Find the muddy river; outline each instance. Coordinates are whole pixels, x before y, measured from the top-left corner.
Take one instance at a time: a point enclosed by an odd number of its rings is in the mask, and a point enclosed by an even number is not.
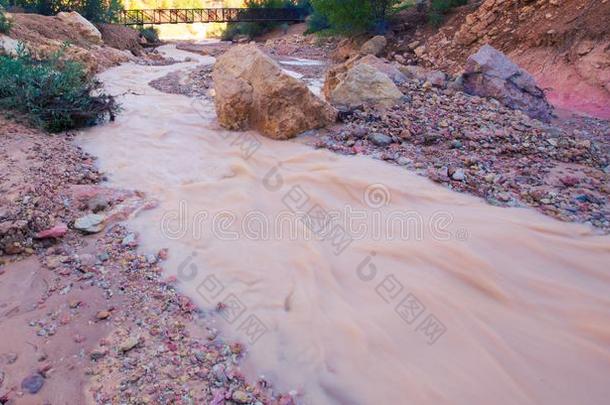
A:
[[[170,248],[166,272],[177,277],[179,287],[204,309],[222,308],[214,324],[227,336],[244,342],[249,350],[245,368],[251,378],[262,374],[281,390],[295,392],[302,404],[603,404],[610,398],[610,237],[597,235],[584,225],[562,223],[527,209],[494,207],[477,198],[453,192],[397,166],[360,156],[341,156],[296,142],[272,141],[252,132],[229,132],[217,126],[213,102],[157,92],[147,84],[152,80],[198,63],[212,63],[214,59],[181,52],[168,45],[162,51],[181,60],[190,55],[193,61],[166,66],[121,65],[99,75],[111,94],[119,94],[124,111],[115,122],[87,130],[78,142],[96,157],[112,186],[141,190],[159,201],[159,207],[129,220],[128,226],[139,232],[142,251]]]

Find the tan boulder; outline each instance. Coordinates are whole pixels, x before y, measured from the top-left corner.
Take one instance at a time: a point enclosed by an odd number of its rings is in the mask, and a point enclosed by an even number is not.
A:
[[[372,55],[366,55],[357,61],[357,63],[362,63],[367,64],[373,67],[387,75],[395,84],[400,84],[405,82],[407,78],[399,69],[401,65],[398,65],[391,63],[384,59],[381,59]]]
[[[336,121],[337,112],[333,107],[313,94],[304,83],[284,73],[277,63],[258,49],[255,44],[235,46],[218,58],[212,73],[215,95],[215,104],[219,122],[225,128],[236,130],[255,128],[268,137],[275,139],[289,139],[305,131],[323,127]]]
[[[337,66],[328,72],[323,89],[326,99],[334,105],[350,107],[355,107],[365,104],[378,105],[384,107],[389,107],[397,103],[403,95],[388,75],[371,65],[366,63],[350,60],[346,64]]]
[[[72,12],[62,12],[58,13],[56,17],[68,25],[74,28],[78,33],[89,41],[95,44],[100,44],[103,42],[101,33],[94,25],[78,13],[74,11]]]
[[[379,35],[372,38],[363,44],[360,49],[360,55],[371,55],[378,56],[382,53],[385,48],[387,44],[387,39],[383,36]]]
[[[18,41],[0,33],[0,55],[16,56],[18,52],[19,45],[19,41]]]

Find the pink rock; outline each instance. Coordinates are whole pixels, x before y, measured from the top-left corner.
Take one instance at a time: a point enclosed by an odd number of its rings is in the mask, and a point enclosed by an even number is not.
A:
[[[39,232],[34,236],[39,239],[54,238],[59,238],[64,236],[67,232],[68,228],[66,224],[60,223],[49,229]]]
[[[578,178],[573,176],[567,176],[560,178],[561,183],[562,183],[567,187],[571,187],[576,186],[580,182]]]

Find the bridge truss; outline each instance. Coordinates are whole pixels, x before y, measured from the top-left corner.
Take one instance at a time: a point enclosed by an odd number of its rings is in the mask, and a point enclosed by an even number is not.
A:
[[[163,24],[229,22],[299,22],[304,21],[305,16],[302,10],[297,8],[263,8],[259,9],[237,8],[204,8],[200,9],[153,9],[131,10],[122,10],[119,15],[119,22],[124,25],[152,25]]]

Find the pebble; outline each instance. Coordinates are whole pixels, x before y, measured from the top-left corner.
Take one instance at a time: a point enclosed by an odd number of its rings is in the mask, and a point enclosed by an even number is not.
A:
[[[392,138],[384,134],[378,133],[374,133],[370,135],[369,134],[369,139],[374,145],[379,146],[386,146],[392,143]]]
[[[63,224],[64,223],[59,223],[53,227],[37,233],[34,238],[41,239],[54,238],[58,238],[62,237],[67,233],[68,229],[67,225]]]
[[[238,403],[247,403],[250,401],[250,397],[244,391],[236,390],[238,391],[234,391],[231,397],[232,400]]]
[[[104,320],[110,317],[110,312],[106,310],[101,310],[103,311],[99,311],[96,315],[96,318],[99,320]]]
[[[459,140],[453,140],[451,143],[452,148],[457,149],[458,149],[462,148],[462,142]]]
[[[90,353],[90,358],[93,360],[97,360],[101,359],[107,355],[108,354],[108,350],[105,348],[95,348],[97,349],[93,349]]]
[[[30,375],[23,379],[21,384],[21,388],[31,394],[37,394],[44,385],[44,378],[40,373],[35,373]]]
[[[125,353],[131,350],[137,346],[139,344],[140,340],[139,336],[129,336],[124,342],[120,344],[118,348],[120,352]]]
[[[406,166],[412,163],[412,160],[402,156],[401,156],[396,159],[396,163],[401,166]]]
[[[134,233],[130,233],[122,240],[121,244],[124,246],[135,246],[136,236]]]
[[[106,218],[104,215],[98,214],[88,214],[77,219],[74,223],[74,228],[78,230],[82,231],[86,233],[96,233],[101,232],[104,228],[104,222]]]

